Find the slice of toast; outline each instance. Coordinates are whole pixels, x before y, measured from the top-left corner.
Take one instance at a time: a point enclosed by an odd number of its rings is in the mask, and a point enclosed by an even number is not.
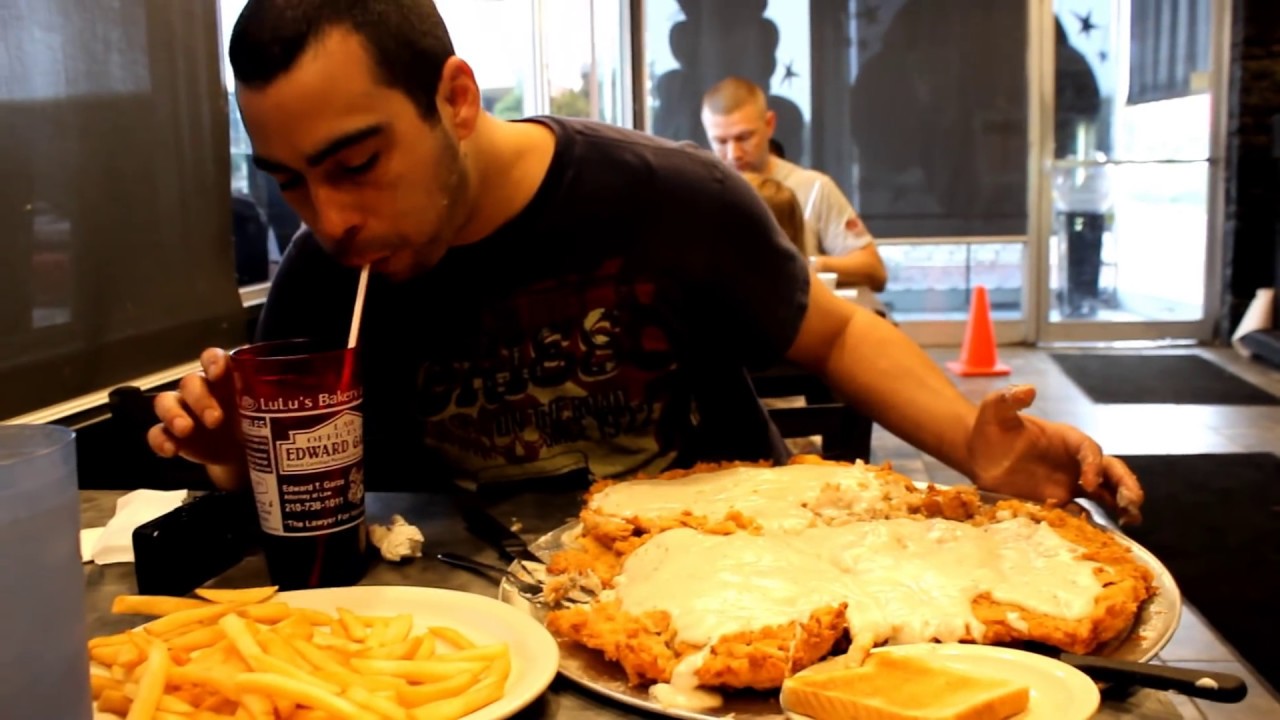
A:
[[[787,710],[819,720],[1007,720],[1026,710],[1030,699],[1030,688],[1008,680],[963,672],[923,657],[890,653],[872,653],[861,667],[836,667],[827,672],[806,672],[785,680],[782,689],[782,704]]]

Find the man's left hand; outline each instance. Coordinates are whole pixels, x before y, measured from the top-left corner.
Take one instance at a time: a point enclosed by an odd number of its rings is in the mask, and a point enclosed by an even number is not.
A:
[[[1140,507],[1143,501],[1143,491],[1135,475],[1122,460],[1103,454],[1098,444],[1075,427],[1021,414],[1034,401],[1036,393],[1033,387],[1021,384],[989,395],[982,403],[968,442],[968,448],[975,484],[981,489],[1036,501],[1054,500],[1065,502],[1077,497],[1087,497],[1118,513],[1121,524],[1141,523]]]

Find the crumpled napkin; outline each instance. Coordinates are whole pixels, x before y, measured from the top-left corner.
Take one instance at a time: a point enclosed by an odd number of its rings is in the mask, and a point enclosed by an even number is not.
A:
[[[163,491],[142,489],[131,492],[117,499],[115,516],[103,527],[82,529],[80,537],[82,562],[93,562],[99,565],[133,562],[134,557],[132,541],[133,533],[136,528],[181,506],[188,495],[187,490]]]
[[[392,562],[399,561],[407,557],[421,557],[424,537],[420,529],[408,523],[401,515],[394,514],[389,525],[370,524],[368,530],[370,539],[379,550],[383,558]]]

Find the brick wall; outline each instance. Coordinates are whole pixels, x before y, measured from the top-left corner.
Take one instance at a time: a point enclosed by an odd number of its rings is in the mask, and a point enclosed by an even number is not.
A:
[[[1276,285],[1276,255],[1280,241],[1280,168],[1273,154],[1272,117],[1280,113],[1280,3],[1275,0],[1233,0],[1227,155],[1226,210],[1224,232],[1224,300],[1220,329],[1223,336],[1236,325],[1258,288]]]

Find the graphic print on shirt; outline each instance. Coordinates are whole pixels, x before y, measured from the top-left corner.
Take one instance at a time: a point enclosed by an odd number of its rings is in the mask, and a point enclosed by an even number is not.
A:
[[[676,366],[664,320],[655,303],[653,283],[621,277],[621,260],[607,262],[594,272],[527,287],[508,300],[496,302],[465,332],[466,341],[448,343],[453,356],[430,357],[418,372],[418,415],[424,422],[426,444],[440,452],[456,467],[482,479],[554,474],[586,465],[588,450],[597,477],[643,470],[673,452],[671,419],[663,416]]]

